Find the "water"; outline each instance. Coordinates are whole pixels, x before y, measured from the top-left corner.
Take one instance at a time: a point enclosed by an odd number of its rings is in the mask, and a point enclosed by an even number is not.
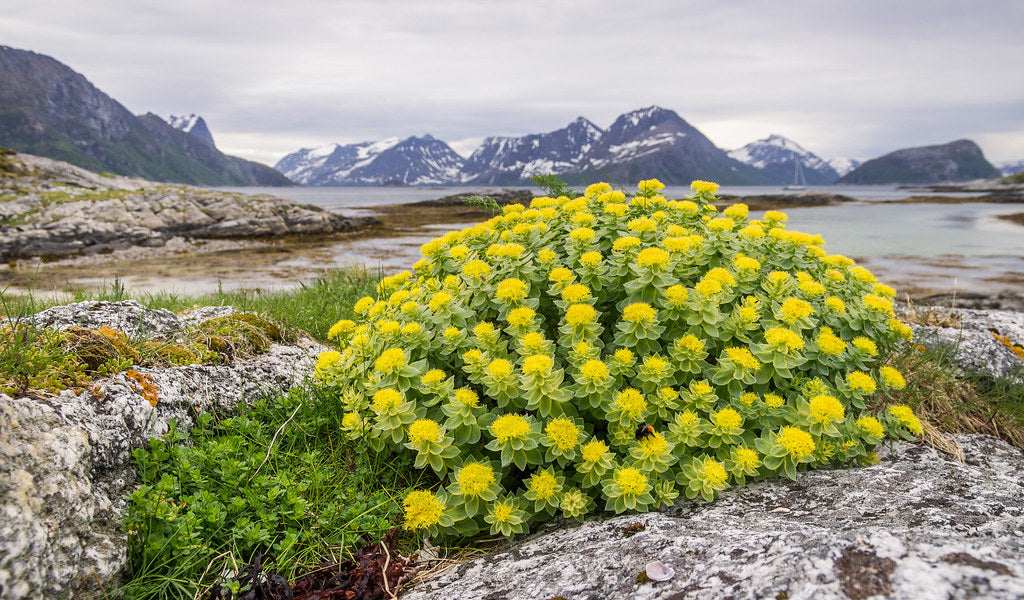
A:
[[[878,186],[812,186],[807,189],[851,196],[860,201],[836,205],[784,209],[790,215],[789,228],[823,235],[828,252],[846,254],[871,268],[881,278],[896,284],[902,291],[921,293],[965,290],[992,293],[1007,290],[1024,291],[1024,227],[998,218],[997,216],[1024,212],[1024,204],[950,203],[904,203],[892,202],[914,196],[941,196],[966,200],[977,193],[935,193],[926,189],[892,185]],[[397,188],[361,187],[321,188],[223,188],[248,193],[269,193],[347,214],[375,214],[378,207],[403,204],[471,191],[464,187]],[[408,231],[400,238],[388,240],[361,240],[335,247],[322,258],[336,264],[362,263],[391,272],[406,268],[419,257],[418,246],[433,237],[463,224],[436,224]],[[780,186],[723,186],[719,193],[743,196],[789,193]],[[682,198],[691,192],[687,186],[669,186],[663,192],[667,198]]]

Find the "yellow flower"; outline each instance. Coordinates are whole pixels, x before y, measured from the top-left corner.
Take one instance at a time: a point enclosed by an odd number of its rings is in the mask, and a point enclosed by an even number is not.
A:
[[[628,388],[617,395],[613,405],[632,421],[639,421],[643,416],[647,408],[647,403],[639,391],[632,388]]]
[[[753,356],[750,351],[744,348],[731,347],[724,349],[732,363],[746,370],[755,370],[761,367],[760,361]]]
[[[734,259],[733,263],[737,270],[742,271],[748,271],[752,272],[757,271],[762,267],[759,261],[755,259],[738,253]]]
[[[373,397],[373,406],[377,413],[383,413],[399,406],[405,400],[400,392],[391,388],[386,388],[375,393]]]
[[[375,301],[372,297],[367,296],[363,297],[354,304],[353,309],[357,314],[364,314],[374,305]]]
[[[666,439],[658,433],[653,433],[655,434],[646,436],[639,442],[639,446],[644,456],[648,458],[657,458],[665,455],[668,450],[668,444]]]
[[[436,312],[447,306],[453,298],[449,293],[442,291],[433,294],[428,304],[431,310]]]
[[[498,284],[495,291],[495,295],[498,299],[508,303],[512,303],[519,302],[526,298],[529,290],[528,285],[518,278],[510,278],[504,280]]]
[[[846,342],[834,335],[833,331],[827,327],[823,327],[820,332],[816,340],[817,347],[825,354],[835,356],[842,354],[846,348]]]
[[[681,284],[676,284],[669,287],[665,290],[665,295],[669,302],[673,307],[678,308],[688,301],[689,297],[688,291]]]
[[[387,374],[392,373],[406,366],[407,360],[404,350],[400,348],[392,348],[382,352],[375,362],[375,371]]]
[[[718,192],[719,185],[716,183],[700,180],[695,180],[691,182],[691,189],[695,192],[699,193],[714,194]]]
[[[530,428],[529,423],[525,418],[520,415],[514,414],[507,414],[499,417],[491,424],[490,429],[491,434],[496,438],[499,443],[504,444],[508,442],[512,439],[523,439],[529,432]]]
[[[342,356],[338,351],[325,351],[318,354],[317,361],[315,368],[316,372],[324,372],[327,370],[340,360]]]
[[[826,306],[834,312],[840,314],[844,313],[846,309],[845,304],[839,297],[835,296],[829,296],[825,302]]]
[[[513,516],[513,506],[505,502],[500,502],[495,504],[493,510],[492,515],[496,522],[497,523],[505,523]]]
[[[886,387],[893,389],[902,389],[906,386],[906,382],[903,376],[899,371],[891,367],[885,366],[880,368],[880,376]]]
[[[909,326],[895,318],[893,318],[888,321],[888,325],[891,330],[905,340],[910,341],[913,339],[914,335],[913,329]]]
[[[605,204],[612,203],[624,203],[626,200],[626,196],[621,190],[609,190],[600,194],[597,198],[598,201]]]
[[[871,394],[875,392],[876,388],[876,383],[869,374],[858,371],[850,372],[846,377],[846,381],[850,388],[864,394]]]
[[[642,180],[638,184],[638,189],[645,194],[654,194],[664,189],[665,185],[657,179]]]
[[[849,268],[849,272],[859,281],[866,283],[874,283],[877,281],[873,274],[871,274],[869,270],[861,266],[854,266]]]
[[[755,222],[746,226],[739,230],[740,235],[749,238],[760,238],[765,235],[762,227],[759,223]]]
[[[572,280],[573,276],[572,272],[568,269],[563,267],[559,267],[552,270],[549,274],[549,281],[558,284],[563,285]]]
[[[602,460],[609,452],[609,447],[603,442],[595,439],[582,446],[581,451],[581,455],[584,462],[593,464]]]
[[[555,252],[548,248],[544,248],[537,252],[537,256],[541,263],[545,264],[549,263],[554,260],[555,260],[556,256]]]
[[[424,490],[414,490],[405,497],[403,504],[405,516],[404,529],[412,530],[430,527],[438,523],[446,507],[437,497],[434,493]]]
[[[596,217],[589,213],[583,212],[579,212],[572,215],[570,221],[575,225],[584,227],[592,224],[596,221]],[[583,241],[588,241],[594,237],[589,235],[589,239]]]
[[[712,414],[711,417],[712,422],[725,432],[734,433],[738,433],[742,427],[743,419],[738,412],[731,408],[725,408]]]
[[[686,235],[684,236],[673,236],[667,237],[661,242],[662,247],[671,252],[687,252],[700,244],[704,239],[697,235]]]
[[[403,325],[401,329],[401,334],[408,336],[414,336],[418,334],[422,329],[420,324],[416,322],[411,322]]]
[[[410,442],[414,444],[421,444],[425,442],[436,443],[440,441],[441,433],[438,423],[429,419],[418,419],[409,426],[408,437]]]
[[[600,264],[603,257],[599,252],[593,251],[588,252],[580,256],[579,262],[583,265],[587,267],[594,267]]]
[[[874,294],[868,294],[863,297],[862,300],[867,307],[875,311],[891,315],[894,314],[893,304],[891,300]]]
[[[383,320],[375,322],[379,332],[384,335],[393,335],[398,333],[402,327],[397,321],[391,320]]]
[[[709,298],[714,295],[722,292],[723,290],[722,284],[715,280],[703,279],[695,285],[694,289],[702,295]]]
[[[355,323],[348,319],[341,319],[334,324],[328,331],[328,339],[334,339],[339,337],[339,336],[355,327]]]
[[[512,371],[512,365],[507,359],[494,359],[487,367],[488,374],[493,378],[497,380],[511,375]]]
[[[495,334],[495,328],[493,324],[487,321],[485,321],[480,323],[474,327],[473,332],[475,336],[481,338],[485,338]]]
[[[604,362],[595,359],[586,362],[581,369],[581,375],[587,380],[591,382],[598,383],[603,382],[607,379],[609,375],[607,367]]]
[[[864,416],[857,420],[855,424],[859,428],[867,435],[874,438],[880,438],[884,436],[884,432],[883,427],[879,421],[874,417],[868,416]]]
[[[583,195],[589,198],[594,198],[600,194],[607,192],[611,190],[611,185],[605,182],[601,182],[590,185],[586,188]]]
[[[657,222],[648,217],[639,217],[629,221],[627,224],[627,228],[638,233],[653,232],[657,230]]]
[[[634,360],[634,356],[632,352],[627,349],[623,348],[618,350],[613,354],[613,358],[620,363],[627,365],[632,364]]]
[[[633,236],[622,236],[615,240],[612,247],[613,251],[620,252],[640,246],[642,243],[640,239]]]
[[[855,262],[851,259],[842,255],[829,255],[822,258],[822,261],[826,264],[833,267],[839,268],[852,266]]]
[[[485,279],[490,273],[491,269],[489,264],[480,260],[473,260],[466,264],[461,271],[464,276],[470,279]]]
[[[535,311],[528,307],[520,307],[509,311],[507,317],[507,321],[512,325],[518,327],[525,326],[532,322],[533,319],[536,314]]]
[[[768,344],[778,347],[785,347],[789,350],[799,350],[803,348],[805,344],[800,335],[790,330],[782,328],[771,328],[765,332],[765,339]]]
[[[493,469],[488,465],[477,462],[470,462],[461,468],[456,478],[457,483],[461,489],[461,494],[466,497],[477,497],[486,492],[494,485],[496,481]]]
[[[815,396],[810,400],[809,407],[809,416],[814,423],[827,424],[842,421],[845,417],[845,413],[843,405],[835,398],[826,394],[820,394]]]
[[[888,408],[888,415],[896,420],[909,431],[915,435],[920,435],[923,430],[922,425],[918,417],[914,415],[912,410],[907,405],[893,405]]]
[[[535,495],[540,500],[546,500],[550,498],[557,492],[560,487],[555,477],[549,470],[545,469],[537,472],[529,479],[528,487]]]
[[[875,283],[872,290],[875,294],[888,298],[895,298],[896,290],[890,286],[880,283]]]
[[[527,357],[523,362],[522,369],[524,374],[536,377],[546,376],[550,371],[554,364],[551,356],[540,354],[536,354]]]
[[[707,223],[708,229],[714,231],[731,231],[735,225],[735,223],[732,219],[724,217],[719,217],[711,220]]]
[[[451,248],[449,251],[449,256],[454,259],[460,261],[464,259],[468,256],[469,250],[467,246],[461,244]]]
[[[755,469],[759,467],[761,463],[761,461],[756,451],[746,447],[735,447],[732,454],[733,460],[739,465],[746,469]]]
[[[815,281],[806,281],[799,284],[799,289],[810,296],[820,296],[825,294],[827,290],[825,286]]]
[[[421,379],[421,382],[426,385],[431,386],[438,384],[446,378],[446,374],[443,370],[437,369],[431,369],[424,374]]]
[[[740,396],[739,401],[746,406],[751,407],[758,399],[757,395],[751,392],[747,392]]]
[[[556,418],[549,422],[545,428],[545,433],[552,441],[558,449],[564,452],[576,446],[580,432],[578,428],[571,420],[563,418]]]
[[[783,406],[785,402],[783,398],[775,394],[771,393],[766,393],[763,399],[766,406],[770,408],[779,408]]]
[[[815,449],[814,439],[807,432],[795,427],[787,426],[782,428],[777,437],[777,443],[791,456],[796,460],[799,461],[813,453]]]
[[[657,270],[665,270],[669,265],[671,261],[670,255],[662,249],[653,247],[649,247],[639,252],[637,256],[637,264],[643,268],[651,268]]]
[[[461,336],[461,331],[457,328],[453,326],[448,326],[444,331],[442,335],[446,340],[453,341],[457,339]]]
[[[697,354],[705,350],[704,344],[701,340],[692,334],[686,334],[678,339],[676,343],[678,347],[687,351],[692,354]]]
[[[639,302],[626,306],[623,310],[623,319],[630,322],[641,323],[649,323],[654,321],[657,317],[657,311],[647,303]]]
[[[469,407],[477,407],[479,404],[479,397],[477,393],[470,389],[462,387],[454,391],[456,400],[462,404]]]
[[[358,413],[354,412],[348,412],[343,416],[342,423],[342,427],[347,430],[352,431],[360,429],[362,425],[362,421]]]
[[[749,211],[749,207],[744,204],[735,204],[726,208],[723,212],[725,215],[733,219],[743,219],[748,217]]]
[[[864,337],[857,337],[852,340],[852,344],[860,351],[870,356],[876,356],[878,352],[876,345],[872,340]]]
[[[594,230],[586,227],[579,227],[570,231],[569,238],[572,240],[582,242],[590,242],[595,238],[595,234]]]
[[[613,215],[617,217],[621,217],[625,215],[628,211],[628,207],[626,204],[618,203],[609,203],[604,206],[603,211],[604,213]]]
[[[569,303],[581,303],[590,299],[591,295],[591,291],[586,285],[580,284],[570,284],[563,289],[561,296],[561,299]]]
[[[785,299],[780,307],[779,316],[781,320],[789,324],[793,324],[797,321],[805,318],[809,316],[813,313],[813,307],[807,302],[798,298],[792,297]]]
[[[616,471],[613,478],[622,495],[635,496],[645,493],[648,487],[648,480],[646,476],[635,468],[629,467],[624,467]]]
[[[727,478],[727,473],[722,464],[710,458],[706,458],[702,461],[703,473],[703,479],[712,486],[719,485],[725,482]]]
[[[565,319],[568,324],[575,327],[582,326],[594,323],[597,317],[596,310],[591,306],[587,304],[571,304],[566,311]]]

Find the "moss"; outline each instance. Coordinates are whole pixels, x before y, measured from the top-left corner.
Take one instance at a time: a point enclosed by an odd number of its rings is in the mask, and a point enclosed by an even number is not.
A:
[[[273,342],[278,342],[284,340],[284,334],[278,326],[259,316],[243,313],[238,313],[211,319],[200,324],[197,330],[197,341],[214,352],[221,355],[228,361],[264,353]]]

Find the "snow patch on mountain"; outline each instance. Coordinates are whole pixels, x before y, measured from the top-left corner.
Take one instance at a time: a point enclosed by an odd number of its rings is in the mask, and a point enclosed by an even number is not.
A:
[[[792,183],[796,175],[798,160],[800,167],[809,184],[830,184],[841,176],[828,162],[812,153],[793,141],[781,135],[773,134],[767,138],[750,143],[740,148],[728,152],[729,157],[767,173],[779,184]]]
[[[188,115],[171,115],[167,122],[174,128],[199,138],[207,142],[211,145],[215,145],[212,135],[203,118],[193,113]]]

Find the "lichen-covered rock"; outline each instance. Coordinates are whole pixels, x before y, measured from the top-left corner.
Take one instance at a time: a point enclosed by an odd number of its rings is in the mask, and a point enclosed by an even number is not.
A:
[[[546,599],[560,596],[577,600],[591,599],[844,598],[1024,598],[1024,453],[994,438],[972,434],[958,438],[967,460],[965,465],[928,447],[900,442],[880,452],[883,460],[873,467],[800,473],[796,481],[771,480],[726,491],[715,503],[678,502],[671,511],[593,520],[574,527],[534,535],[493,554],[459,566],[406,592],[402,600]],[[660,561],[676,572],[670,581],[638,583],[638,577],[650,561]]]
[[[126,539],[119,526],[135,476],[130,452],[169,430],[170,420],[177,419],[182,430],[190,429],[198,413],[213,411],[221,413],[256,398],[279,393],[302,383],[324,347],[307,340],[292,346],[273,344],[264,355],[232,365],[211,366],[195,365],[173,368],[128,370],[81,391],[67,390],[56,396],[13,398],[0,394],[0,598],[99,597],[126,564]],[[132,302],[116,303],[84,303],[51,309],[35,315],[37,324],[63,328],[73,325],[92,327],[106,326],[140,334],[166,333],[181,330],[185,323],[168,311],[152,311]],[[204,312],[208,318],[222,315],[223,309]]]
[[[1019,312],[995,310],[954,309],[929,307],[929,311],[944,314],[959,322],[959,326],[939,326],[911,324],[915,332],[915,343],[927,346],[948,346],[954,348],[953,359],[963,371],[1010,379],[1019,383],[1024,381],[1024,313]]]

